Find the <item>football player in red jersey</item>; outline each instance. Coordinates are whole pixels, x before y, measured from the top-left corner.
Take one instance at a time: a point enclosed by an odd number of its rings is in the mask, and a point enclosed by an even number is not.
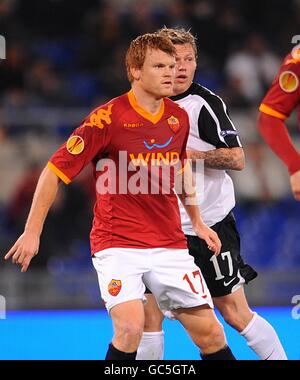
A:
[[[278,74],[275,78],[269,90],[263,100],[259,108],[260,111],[257,126],[263,138],[275,153],[285,164],[290,175],[290,181],[291,189],[296,200],[300,201],[300,154],[295,147],[286,128],[285,121],[294,109],[297,109],[298,121],[300,127],[300,88],[299,84],[300,76],[300,45],[297,45],[285,58],[280,69]]]
[[[204,224],[195,203],[195,192],[190,183],[190,167],[184,163],[186,155],[185,149],[189,130],[188,114],[175,103],[166,98],[172,93],[175,71],[175,49],[170,40],[157,34],[146,34],[132,41],[126,55],[127,74],[132,86],[130,91],[97,108],[91,113],[52,157],[40,177],[24,232],[5,256],[21,266],[23,273],[27,270],[31,260],[37,253],[44,220],[57,192],[59,181],[69,184],[90,161],[94,166],[94,176],[97,183],[97,197],[94,209],[94,219],[91,235],[91,248],[94,266],[97,272],[102,297],[113,321],[114,335],[105,359],[135,359],[144,324],[144,311],[143,306],[145,285],[153,292],[162,311],[171,310],[187,331],[200,350],[203,358],[209,360],[235,360],[227,344],[223,330],[214,313],[210,295],[200,270],[188,253],[186,240],[181,227],[177,198],[173,189],[183,182],[183,190],[180,196],[192,221],[195,231],[217,255],[220,251],[221,244],[216,233]],[[142,171],[151,171],[162,164],[171,169],[166,181],[159,175],[159,181],[153,186],[151,174],[145,183]],[[103,176],[109,183],[107,191],[103,191],[101,184]],[[124,160],[130,162],[124,176]],[[168,193],[163,188],[167,180]]]

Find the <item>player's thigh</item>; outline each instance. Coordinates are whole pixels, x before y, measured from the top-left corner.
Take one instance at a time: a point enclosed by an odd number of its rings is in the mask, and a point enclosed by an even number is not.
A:
[[[222,310],[227,307],[228,307],[236,312],[242,311],[244,310],[248,310],[249,308],[248,302],[243,287],[242,287],[233,293],[220,297],[214,297],[213,299],[215,306],[216,306],[221,310]]]
[[[93,258],[93,264],[97,272],[101,295],[107,309],[109,311],[116,305],[133,300],[145,300],[144,291],[145,293],[145,286],[142,280],[143,273],[148,270],[144,263],[148,261],[146,255],[149,253],[145,250],[119,248],[110,248],[96,253]]]
[[[225,340],[223,329],[214,312],[208,305],[204,305],[194,308],[173,310],[173,314],[175,315],[176,319],[178,319],[187,331],[195,343],[200,346],[210,341],[214,341],[220,344]]]

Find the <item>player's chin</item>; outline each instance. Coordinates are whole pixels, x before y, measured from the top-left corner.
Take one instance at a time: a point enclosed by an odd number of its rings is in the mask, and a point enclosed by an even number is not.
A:
[[[173,85],[165,85],[161,90],[161,95],[164,97],[168,97],[172,95],[173,93]]]
[[[180,82],[176,81],[173,88],[175,93],[177,94],[186,91],[186,90],[189,86],[187,82],[186,81],[184,82]]]

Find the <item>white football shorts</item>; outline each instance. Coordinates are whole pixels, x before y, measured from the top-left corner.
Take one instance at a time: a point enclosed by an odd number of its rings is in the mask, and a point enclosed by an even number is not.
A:
[[[93,257],[93,264],[97,272],[101,295],[106,307],[108,311],[114,306],[127,301],[139,299],[145,302],[145,286],[153,293],[163,313],[181,308],[189,308],[207,304],[213,309],[212,299],[200,269],[196,265],[192,256],[190,256],[187,249],[179,249],[157,248],[145,249],[123,248],[110,248],[97,252]]]

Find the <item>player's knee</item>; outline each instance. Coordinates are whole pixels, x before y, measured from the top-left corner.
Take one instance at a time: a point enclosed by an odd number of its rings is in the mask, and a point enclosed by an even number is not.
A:
[[[234,328],[236,329],[239,325],[240,324],[239,317],[235,312],[230,309],[227,309],[223,311],[222,315],[227,324],[228,324]]]
[[[141,324],[134,321],[127,321],[129,322],[124,322],[119,328],[116,334],[118,339],[122,340],[125,344],[133,344],[138,346],[139,343],[141,339],[143,331],[143,327]]]
[[[163,316],[162,313],[159,312],[159,313],[146,314],[145,316],[144,331],[161,331],[162,329]]]
[[[232,306],[224,307],[221,313],[224,319],[230,326],[239,331],[241,331],[247,326],[253,315],[250,310],[244,310],[246,311],[238,310],[234,305]]]
[[[226,342],[223,327],[218,321],[213,321],[207,325],[207,327],[196,343],[200,349],[203,354],[216,352],[223,348],[225,346]]]

